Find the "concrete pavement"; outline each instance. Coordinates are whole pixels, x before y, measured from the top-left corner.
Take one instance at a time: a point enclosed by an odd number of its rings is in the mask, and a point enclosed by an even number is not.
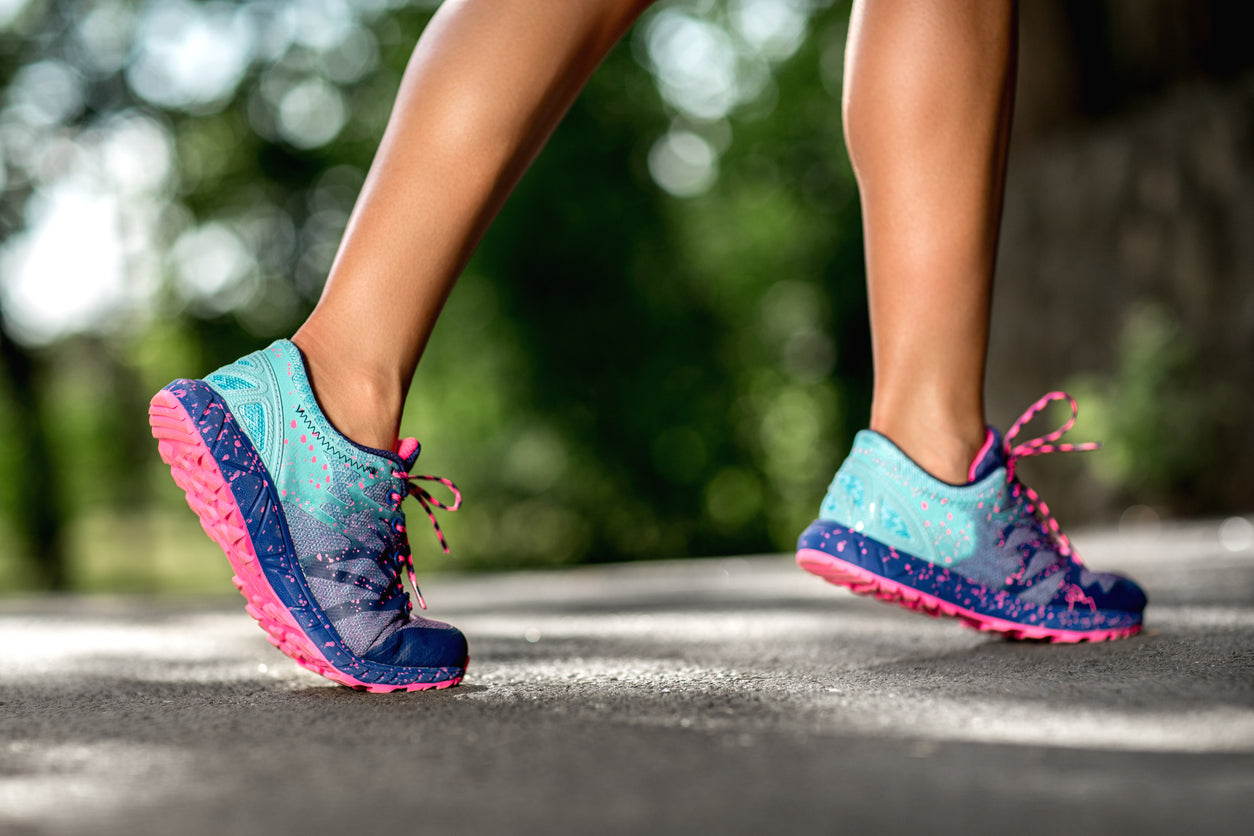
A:
[[[852,595],[794,569],[790,556],[666,562],[505,575],[433,578],[423,585],[434,616],[456,622],[470,637],[473,659],[465,685],[443,692],[372,696],[340,688],[296,667],[269,646],[238,601],[45,598],[0,601],[0,834],[245,834],[416,831],[518,833],[972,832],[1008,828],[1020,833],[1248,833],[1254,812],[1254,541],[1238,523],[1221,542],[1215,523],[1136,531],[1091,532],[1074,538],[1091,566],[1129,571],[1146,585],[1151,598],[1147,633],[1127,641],[1075,646],[1011,643]]]

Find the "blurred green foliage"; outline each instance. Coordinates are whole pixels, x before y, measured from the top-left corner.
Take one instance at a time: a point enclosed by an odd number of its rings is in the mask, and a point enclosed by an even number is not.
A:
[[[414,527],[419,568],[485,569],[790,549],[868,408],[871,370],[856,189],[842,148],[839,104],[848,3],[840,0],[672,0],[654,6],[605,61],[495,223],[453,293],[416,378],[402,430],[423,440],[422,470],[454,478],[468,497],[462,511],[442,518],[454,551],[447,559]],[[229,590],[229,574],[157,458],[144,415],[149,395],[175,377],[199,376],[296,329],[318,297],[411,51],[436,4],[392,0],[0,0],[0,589]],[[1096,280],[1083,270],[1050,270],[1060,251],[1101,274],[1111,333],[1103,343],[1070,307],[1066,327],[1030,328],[1041,356],[1069,356],[1088,436],[1107,441],[1107,454],[1084,458],[1101,490],[1072,469],[1060,499],[1109,515],[1133,501],[1193,515],[1249,509],[1250,471],[1233,452],[1248,427],[1246,369],[1250,331],[1247,322],[1238,220],[1248,208],[1248,119],[1225,113],[1213,121],[1234,151],[1189,127],[1156,163],[1133,123],[1113,168],[1105,150],[1070,178],[1035,160],[1044,180],[1008,198],[1031,223],[1019,232],[998,296],[1024,302],[1007,327],[1023,330],[1037,314],[1034,282],[1066,298],[1090,298]],[[1215,0],[1141,5],[1106,2],[1024,5],[1023,56],[1017,139],[1119,112],[1178,79],[1227,78],[1252,66],[1242,37],[1249,5]],[[1152,273],[1125,235],[1103,232],[1085,246],[1062,218],[1135,219],[1141,188],[1102,187],[1118,169],[1153,185],[1151,163],[1185,176],[1193,155],[1208,161],[1192,186],[1209,200],[1161,213],[1162,227],[1183,230],[1154,293],[1143,292]],[[1057,368],[1021,364],[1018,335],[995,347],[990,392],[1056,383]],[[1190,231],[1197,217],[1218,219],[1208,239]],[[1249,102],[1237,84],[1223,101]],[[1045,156],[1066,160],[1066,142]]]
[[[453,294],[415,381],[402,432],[423,439],[423,470],[453,477],[468,496],[463,510],[443,520],[454,550],[450,561],[417,534],[414,549],[425,567],[492,568],[787,549],[803,527],[867,406],[869,365],[856,193],[839,137],[839,69],[848,9],[839,5],[763,1],[728,4],[674,3],[657,6],[606,60],[498,219]],[[46,584],[122,589],[225,587],[225,577],[155,454],[143,415],[149,394],[176,376],[198,376],[296,328],[316,299],[409,55],[431,11],[381,0],[368,4],[98,0],[80,4],[29,0],[0,29],[6,176],[0,214],[9,243],[3,312],[10,340],[0,381],[0,502],[9,536],[0,547],[1,589]],[[141,233],[121,258],[129,295],[74,325],[53,326],[32,317],[13,254],[35,239],[36,205],[85,166],[118,194],[130,187],[109,180],[110,136],[156,150],[116,215]],[[251,48],[221,88],[167,60],[191,23],[251,34]],[[31,494],[64,525],[55,545],[28,531]],[[724,75],[675,63],[685,37],[705,45]],[[12,369],[19,360],[32,368],[29,391],[19,392]],[[686,89],[723,91],[721,103],[683,97]],[[47,444],[22,443],[22,426],[43,428]],[[316,136],[337,113],[341,125],[323,142]]]

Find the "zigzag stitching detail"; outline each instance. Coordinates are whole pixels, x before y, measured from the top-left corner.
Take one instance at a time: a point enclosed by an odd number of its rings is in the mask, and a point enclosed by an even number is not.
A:
[[[318,429],[303,406],[298,404],[293,408],[300,417],[307,431],[317,439],[324,442],[324,449],[341,462],[359,472],[364,472],[372,478],[378,478],[379,469],[359,461],[345,456],[339,450],[337,445],[328,440]]]

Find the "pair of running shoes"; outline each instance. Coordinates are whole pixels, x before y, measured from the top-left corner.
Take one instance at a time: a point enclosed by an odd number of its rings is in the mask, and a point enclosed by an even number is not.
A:
[[[345,686],[376,692],[450,687],[461,681],[469,658],[465,636],[453,626],[415,614],[402,578],[409,576],[421,607],[425,608],[414,575],[402,504],[411,495],[422,505],[444,550],[448,550],[433,511],[458,508],[462,497],[450,481],[413,472],[421,447],[415,439],[402,439],[395,451],[364,447],[341,435],[326,418],[312,393],[301,352],[291,341],[281,340],[197,380],[179,379],[156,394],[150,403],[150,423],[161,454],[209,536],[223,549],[235,572],[234,582],[272,643],[301,665]],[[1074,421],[1075,402],[1062,393],[1050,393],[1033,405],[1003,438],[992,428],[963,485],[943,483],[920,468],[885,437],[872,431],[859,432],[814,521],[799,539],[797,561],[802,568],[835,584],[922,612],[956,617],[970,626],[1018,639],[1072,642],[1114,639],[1138,633],[1147,597],[1133,581],[1117,575],[1092,572],[1082,564],[1042,500],[1015,476],[1016,463],[1025,456],[1095,447],[1058,442]],[[1015,445],[1020,428],[1047,403],[1061,398],[1071,402],[1072,420],[1048,436]],[[453,498],[443,503],[426,488],[441,484]]]

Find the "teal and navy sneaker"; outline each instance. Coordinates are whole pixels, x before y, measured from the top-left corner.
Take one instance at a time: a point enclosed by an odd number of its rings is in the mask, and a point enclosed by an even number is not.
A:
[[[468,660],[465,636],[447,624],[414,615],[402,578],[406,571],[413,583],[413,565],[400,504],[413,494],[425,508],[447,553],[432,507],[457,510],[461,495],[448,480],[410,474],[420,449],[416,439],[403,439],[396,452],[360,446],[339,433],[324,416],[311,390],[299,348],[281,340],[199,380],[178,379],[156,394],[149,406],[150,423],[161,454],[209,536],[224,550],[235,572],[235,583],[248,602],[246,608],[266,631],[272,643],[302,666],[347,686],[378,692],[448,687],[461,681]],[[454,493],[453,505],[439,503],[414,480],[440,481]]]
[[[1010,638],[1070,642],[1106,640],[1130,636],[1140,631],[1146,596],[1132,580],[1113,574],[1092,572],[1083,565],[1044,502],[1015,476],[1015,463],[1023,457],[1052,452],[1094,449],[1096,444],[1055,444],[1075,421],[1076,402],[1064,393],[1051,392],[1036,403],[1012,426],[1004,441],[990,428],[983,448],[972,464],[967,485],[953,486],[929,475],[882,434],[864,430],[855,437],[853,449],[832,482],[817,519],[799,538],[797,560],[801,568],[854,591],[936,616],[952,616],[977,629],[1001,633]],[[1051,400],[1068,400],[1073,416],[1060,430],[1015,446],[1010,444],[1024,425]]]

